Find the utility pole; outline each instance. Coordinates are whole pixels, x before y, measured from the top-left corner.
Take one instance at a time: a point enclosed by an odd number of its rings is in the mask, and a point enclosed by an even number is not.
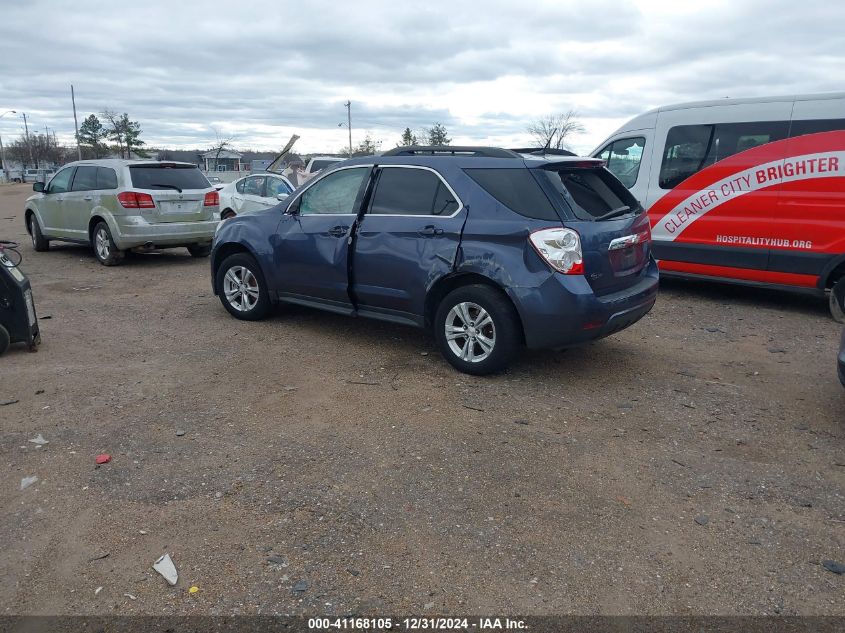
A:
[[[33,164],[36,169],[38,168],[37,162],[33,158],[32,146],[29,134],[26,113],[21,113],[24,120],[27,144],[28,147],[31,164]]]
[[[6,162],[5,157],[5,151],[2,142],[2,138],[0,135],[0,168],[2,168],[6,183],[9,181],[9,173]],[[0,119],[7,114],[16,114],[16,111],[10,110],[0,114]]]
[[[347,109],[348,119],[347,123],[349,138],[349,157],[351,158],[353,154],[352,138],[351,117],[351,101],[349,100],[344,104]]]
[[[78,160],[82,160],[81,148],[80,144],[78,128],[77,115],[75,101],[74,88],[71,83],[71,91],[73,110],[75,129],[76,142],[77,146],[78,154]]]

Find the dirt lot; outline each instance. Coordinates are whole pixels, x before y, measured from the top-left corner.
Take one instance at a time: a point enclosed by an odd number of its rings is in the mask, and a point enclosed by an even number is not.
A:
[[[0,186],[0,237],[20,240],[41,321],[43,343],[36,354],[17,347],[1,358],[0,401],[18,400],[0,408],[2,471],[0,482],[0,604],[4,614],[468,613],[473,614],[845,614],[845,579],[820,566],[825,558],[845,563],[845,392],[836,379],[835,352],[840,330],[817,299],[714,285],[666,282],[654,311],[639,324],[609,339],[567,353],[529,352],[505,375],[481,379],[457,374],[441,359],[428,335],[409,328],[290,307],[261,323],[240,323],[229,316],[211,293],[207,260],[194,260],[183,250],[133,257],[117,268],[101,267],[86,248],[55,244],[48,253],[33,253],[22,225],[26,186]],[[171,588],[150,567],[166,551],[179,567],[179,584]],[[113,462],[96,468],[95,455],[111,453]],[[27,441],[40,433],[50,442],[41,449]],[[33,475],[40,481],[20,491],[21,478]]]

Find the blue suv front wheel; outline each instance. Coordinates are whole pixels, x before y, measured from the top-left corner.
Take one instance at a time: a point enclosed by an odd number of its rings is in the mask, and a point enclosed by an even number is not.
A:
[[[246,253],[236,253],[226,258],[218,269],[216,277],[216,284],[221,302],[230,314],[241,320],[259,320],[266,316],[271,307],[268,290],[260,267],[254,258]]]
[[[435,337],[441,352],[448,362],[461,372],[477,375],[486,375],[505,369],[517,352],[522,341],[520,321],[510,300],[496,289],[483,285],[470,285],[455,289],[444,298],[438,307],[433,324]]]

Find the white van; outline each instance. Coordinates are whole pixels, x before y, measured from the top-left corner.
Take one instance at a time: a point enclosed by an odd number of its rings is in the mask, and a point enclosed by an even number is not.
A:
[[[806,290],[820,294],[830,289],[831,312],[836,319],[845,322],[845,93],[704,101],[656,108],[631,120],[598,146],[590,155],[601,158],[649,212],[653,236],[653,251],[663,274]]]

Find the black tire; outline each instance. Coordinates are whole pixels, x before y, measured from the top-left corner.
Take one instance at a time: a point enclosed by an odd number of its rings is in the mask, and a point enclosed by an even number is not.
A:
[[[94,228],[91,241],[95,256],[100,263],[106,266],[113,266],[118,264],[124,259],[124,253],[118,249],[113,240],[108,225],[104,222],[99,222]]]
[[[33,247],[35,251],[40,252],[49,251],[49,241],[43,236],[37,216],[33,213],[30,217],[29,224],[30,233]]]
[[[830,292],[829,303],[831,315],[836,322],[845,324],[845,277],[842,277],[835,283]]]
[[[0,355],[6,352],[9,347],[10,343],[10,335],[6,328],[0,325]]]
[[[468,285],[453,290],[441,302],[437,309],[433,325],[435,338],[442,354],[448,362],[461,372],[476,375],[486,375],[500,371],[508,365],[519,350],[522,338],[521,325],[515,308],[506,296],[496,289],[483,285]],[[461,315],[461,303],[466,308],[470,323],[466,329],[471,336],[456,336],[453,341],[459,350],[453,350],[447,337],[446,326],[456,327],[465,321]],[[491,319],[491,323],[485,324],[486,319],[482,318],[482,327],[475,331],[477,323],[474,319],[482,314],[475,308],[483,309]],[[482,360],[467,360],[465,356],[483,357]],[[485,347],[492,341],[492,346],[489,350]]]
[[[211,252],[211,244],[205,245],[196,245],[188,246],[187,249],[192,257],[199,258],[208,257]]]
[[[255,259],[247,253],[236,253],[226,258],[217,270],[215,281],[219,296],[222,304],[232,316],[239,319],[252,321],[262,319],[267,316],[271,308],[269,293],[260,267]],[[243,291],[231,286],[236,280],[252,292],[246,291],[246,298]],[[232,274],[227,284],[227,275],[231,270]],[[253,294],[257,289],[257,297]]]
[[[221,219],[230,219],[236,217],[237,214],[232,209],[226,208],[221,214]]]

